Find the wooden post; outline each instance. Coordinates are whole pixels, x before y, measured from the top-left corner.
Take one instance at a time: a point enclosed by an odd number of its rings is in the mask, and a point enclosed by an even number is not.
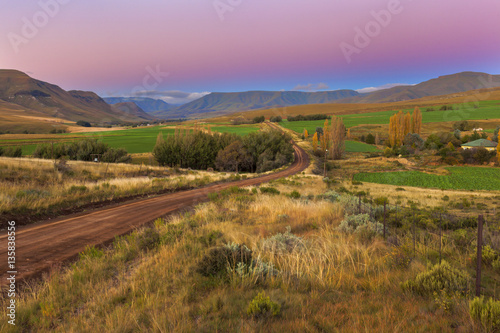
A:
[[[386,238],[386,202],[384,202],[384,212],[383,227],[384,225],[383,233],[384,241]]]
[[[483,215],[479,215],[478,218],[478,226],[477,245],[477,249],[476,270],[476,296],[479,297],[481,293],[481,273],[482,251],[482,242],[483,224],[484,220]]]
[[[416,223],[415,210],[413,213],[413,241],[414,253],[414,257],[416,257]]]
[[[441,264],[442,260],[442,214],[440,213],[439,231],[440,242],[439,249],[439,264]]]

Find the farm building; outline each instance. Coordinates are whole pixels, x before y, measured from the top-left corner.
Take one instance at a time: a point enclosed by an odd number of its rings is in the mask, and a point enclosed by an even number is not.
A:
[[[479,139],[474,141],[463,144],[460,146],[464,149],[469,149],[482,147],[490,151],[496,150],[497,144],[498,143],[485,139]]]

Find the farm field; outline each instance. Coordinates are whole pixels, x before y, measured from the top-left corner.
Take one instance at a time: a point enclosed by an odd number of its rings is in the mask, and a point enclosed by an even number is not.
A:
[[[345,144],[345,148],[347,152],[376,152],[380,150],[376,147],[372,145],[361,142],[353,141],[346,141]]]
[[[432,107],[437,111],[427,111],[426,107],[421,107],[422,115],[422,119],[423,123],[445,122],[464,120],[473,120],[496,119],[500,117],[500,101],[481,101],[478,108],[466,107],[469,105],[462,105],[458,104],[459,109],[455,110],[439,111],[440,106]],[[391,116],[399,111],[397,110],[373,112],[361,114],[339,115],[343,120],[346,127],[348,128],[365,124],[388,124]],[[301,121],[289,122],[285,120],[280,123],[283,127],[296,131],[298,133],[302,133],[305,127],[309,133],[313,133],[317,127],[323,127],[325,120],[309,121]],[[413,112],[413,109],[403,109],[404,112]]]
[[[134,154],[151,152],[155,144],[159,132],[161,131],[165,137],[170,134],[174,134],[176,128],[167,126],[151,126],[139,128],[122,130],[74,134],[64,134],[52,135],[45,137],[37,135],[35,139],[30,139],[30,135],[26,135],[24,138],[4,139],[0,136],[0,146],[14,145],[15,146],[21,146],[23,151],[23,155],[28,155],[32,154],[38,144],[55,142],[54,143],[73,141],[85,137],[97,138],[113,148],[125,148],[129,154]],[[214,126],[210,129],[215,132],[221,132],[234,133],[240,135],[248,135],[249,133],[257,131],[260,127],[253,125],[248,125],[244,126]]]
[[[492,191],[500,189],[500,168],[468,167],[447,167],[446,169],[451,173],[448,175],[436,175],[415,171],[389,172],[369,173],[359,173],[354,175],[354,180],[366,182],[403,186],[408,186],[430,188],[465,190],[490,190]]]

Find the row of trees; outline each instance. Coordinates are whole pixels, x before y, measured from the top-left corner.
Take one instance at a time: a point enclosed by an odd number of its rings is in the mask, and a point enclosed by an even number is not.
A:
[[[71,160],[90,161],[97,157],[101,162],[120,163],[127,163],[131,162],[131,157],[124,148],[117,149],[109,147],[106,143],[90,138],[68,143],[54,144],[45,144],[37,145],[33,154],[34,157],[48,159],[58,159],[63,158]]]
[[[329,116],[325,114],[313,114],[311,115],[306,115],[288,116],[287,119],[289,121],[309,121],[318,120],[331,119],[331,116]]]
[[[290,136],[275,130],[255,132],[243,137],[234,134],[224,133],[212,133],[201,130],[181,130],[177,129],[174,135],[170,135],[163,139],[161,132],[158,136],[157,142],[153,150],[153,154],[158,163],[163,166],[178,166],[186,168],[202,169],[215,168],[221,171],[250,172],[265,172],[285,165],[293,160],[293,149]]]
[[[320,145],[320,153],[325,156],[335,160],[337,159],[341,159],[343,154],[345,150],[345,145],[346,129],[341,118],[333,116],[331,118],[331,122],[330,126],[327,118],[325,121],[324,126],[321,131],[317,131],[314,133],[312,141],[313,149],[316,152],[318,148],[318,141]],[[304,136],[307,136],[307,131],[305,131]]]
[[[404,114],[401,110],[390,118],[389,129],[389,142],[392,147],[397,147],[401,146],[406,135],[410,133],[421,134],[422,119],[422,115],[420,110],[417,106],[414,110],[413,115],[409,113]]]

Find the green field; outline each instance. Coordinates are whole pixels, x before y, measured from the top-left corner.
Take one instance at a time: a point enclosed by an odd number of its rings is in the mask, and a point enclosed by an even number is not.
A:
[[[28,134],[26,139],[16,140],[0,140],[0,147],[3,144],[10,144],[15,143],[21,145],[24,155],[31,155],[39,143],[56,143],[66,141],[73,141],[75,136],[80,137],[89,137],[96,138],[106,143],[111,147],[116,148],[125,148],[130,154],[151,152],[155,144],[159,132],[161,131],[164,137],[170,134],[174,134],[175,129],[171,128],[164,128],[164,126],[152,126],[148,127],[122,130],[90,133],[74,134],[63,134],[57,135],[58,139],[36,139],[37,145],[30,142]],[[212,127],[213,132],[221,132],[234,133],[240,135],[247,135],[252,132],[258,131],[259,127],[252,125],[247,125],[243,126],[224,126]]]
[[[346,141],[345,144],[345,148],[347,152],[376,152],[380,150],[375,147],[375,146],[360,142],[354,141]]]
[[[467,105],[458,104],[459,109],[455,110],[439,111],[440,106],[434,107],[437,111],[427,111],[426,107],[421,108],[422,114],[422,119],[423,123],[443,122],[465,120],[474,120],[495,119],[500,118],[500,101],[481,101],[477,109],[471,106]],[[360,114],[344,115],[340,116],[343,120],[346,127],[348,128],[360,125],[389,124],[389,118],[399,111],[397,109],[392,111],[385,111]],[[316,127],[323,127],[325,120],[309,121],[300,121],[290,122],[284,120],[279,124],[284,127],[292,130],[298,133],[302,133],[305,127],[310,134],[315,132]],[[404,112],[413,112],[413,109],[405,109]]]
[[[415,171],[393,172],[367,173],[359,173],[354,176],[354,180],[368,182],[401,186],[407,186],[444,189],[471,190],[500,190],[500,168],[466,167],[448,167],[449,175],[436,175]]]

